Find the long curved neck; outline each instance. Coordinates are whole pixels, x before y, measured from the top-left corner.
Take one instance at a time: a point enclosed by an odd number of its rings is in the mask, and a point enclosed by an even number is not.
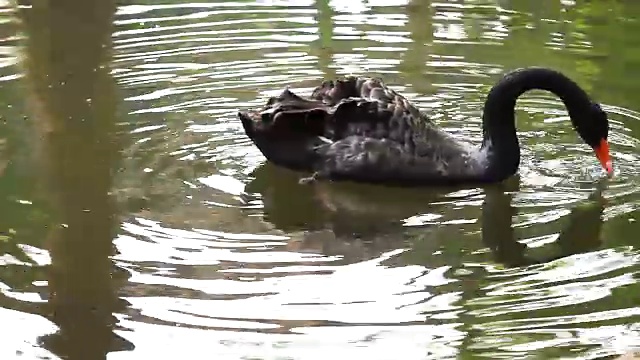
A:
[[[488,161],[486,174],[492,181],[501,181],[517,172],[520,160],[520,148],[517,136],[515,122],[515,108],[518,97],[527,91],[534,89],[550,91],[559,97],[563,102],[568,110],[570,116],[573,120],[579,110],[589,106],[591,102],[590,98],[577,84],[561,73],[550,69],[536,67],[515,70],[507,74],[492,88],[487,97],[483,113],[483,136],[482,151],[486,151]]]

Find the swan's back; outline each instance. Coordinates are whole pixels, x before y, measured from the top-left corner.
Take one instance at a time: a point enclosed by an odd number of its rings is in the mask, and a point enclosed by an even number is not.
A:
[[[307,100],[285,89],[278,97],[270,98],[265,107],[256,112],[239,114],[248,135],[266,157],[276,164],[294,169],[318,172],[319,176],[369,182],[432,183],[449,183],[472,180],[482,172],[484,158],[468,144],[457,140],[439,128],[404,97],[388,87],[378,78],[348,77],[334,81],[325,81],[315,89]]]
[[[320,101],[333,108],[334,132],[332,139],[337,140],[349,136],[357,135],[376,138],[385,138],[403,143],[408,146],[412,146],[413,139],[409,138],[410,133],[428,129],[434,126],[430,119],[422,113],[405,98],[385,85],[382,81],[376,78],[364,78],[349,77],[333,81],[325,81],[312,92],[311,98]]]

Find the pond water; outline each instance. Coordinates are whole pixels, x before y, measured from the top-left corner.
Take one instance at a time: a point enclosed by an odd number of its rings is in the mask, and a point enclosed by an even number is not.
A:
[[[380,0],[270,0],[205,2],[132,0],[128,1],[60,1],[58,9],[39,2],[0,2],[0,324],[1,358],[136,359],[150,358],[229,359],[290,359],[601,358],[640,348],[640,265],[638,209],[640,202],[640,37],[640,2],[634,1]],[[483,188],[401,189],[343,183],[298,186],[298,174],[269,165],[244,134],[236,111],[256,107],[288,85],[305,95],[322,79],[351,74],[382,77],[455,135],[479,144],[483,100],[490,87],[508,70],[531,65],[552,67],[569,75],[601,103],[611,119],[610,141],[617,174],[606,182],[594,156],[571,130],[563,104],[548,92],[530,92],[518,101],[517,115],[523,158],[519,175],[502,185]]]

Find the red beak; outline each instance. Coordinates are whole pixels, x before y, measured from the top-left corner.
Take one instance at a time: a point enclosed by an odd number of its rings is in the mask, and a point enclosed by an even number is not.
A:
[[[601,139],[600,144],[594,148],[595,153],[597,158],[603,167],[606,171],[608,176],[613,175],[613,168],[612,161],[610,156],[610,152],[609,145],[606,139]]]

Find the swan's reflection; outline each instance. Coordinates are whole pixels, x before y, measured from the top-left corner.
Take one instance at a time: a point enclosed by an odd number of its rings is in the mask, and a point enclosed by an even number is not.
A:
[[[469,218],[479,218],[483,247],[488,247],[493,255],[494,260],[509,266],[519,266],[545,262],[573,254],[593,250],[601,246],[600,233],[605,202],[602,196],[603,183],[592,193],[588,201],[581,203],[572,210],[570,215],[559,221],[566,222],[557,240],[544,251],[528,251],[528,247],[516,238],[513,221],[517,209],[511,205],[513,193],[518,191],[518,180],[514,179],[498,186],[460,191],[458,201],[452,199],[452,188],[419,189],[389,188],[371,185],[342,182],[331,183],[323,182],[308,186],[298,184],[299,175],[266,162],[253,173],[254,179],[247,187],[247,193],[260,193],[264,206],[264,219],[279,229],[290,233],[301,231],[307,234],[299,248],[318,250],[328,254],[338,252],[346,257],[363,258],[367,254],[355,254],[354,251],[377,252],[405,246],[403,242],[409,238],[403,220],[415,215],[427,212],[439,214],[445,218],[449,216]],[[447,247],[449,243],[462,242],[461,248],[474,246],[463,240],[466,235],[477,233],[477,224],[460,224],[435,221],[430,225],[420,227],[416,233],[429,234],[420,247],[426,247],[428,253],[434,253],[440,247]],[[477,206],[464,206],[459,203],[474,203],[482,203],[481,211]],[[425,246],[424,242],[434,242],[433,246]]]
[[[554,244],[557,248],[552,254],[537,256],[528,255],[526,251],[527,247],[518,241],[514,233],[513,218],[516,214],[516,210],[511,204],[512,195],[506,193],[500,188],[485,188],[486,194],[482,210],[482,242],[491,249],[496,261],[512,266],[519,266],[546,262],[574,254],[598,249],[602,242],[600,236],[603,223],[602,217],[605,206],[605,201],[602,195],[602,191],[605,183],[601,181],[590,195],[588,200],[573,208],[571,212],[567,217],[567,221]]]

